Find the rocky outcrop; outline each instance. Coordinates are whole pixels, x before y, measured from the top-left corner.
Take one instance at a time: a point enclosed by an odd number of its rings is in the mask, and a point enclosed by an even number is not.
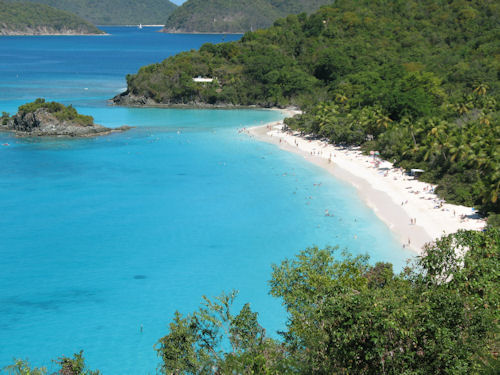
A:
[[[129,106],[157,106],[160,104],[154,100],[143,95],[135,95],[129,92],[130,91],[126,91],[111,99],[112,103],[116,105]],[[163,104],[169,104],[168,102]]]
[[[0,130],[14,132],[17,136],[26,137],[46,136],[65,137],[91,137],[129,130],[132,127],[124,126],[117,128],[109,128],[99,125],[93,123],[89,124],[84,124],[71,120],[59,120],[56,115],[45,108],[40,108],[33,112],[20,112],[6,120],[4,124],[0,124]]]
[[[212,104],[204,101],[202,99],[185,102],[173,101],[168,101],[158,102],[151,98],[144,95],[136,95],[126,91],[110,99],[110,103],[118,106],[141,107],[150,107],[173,108],[198,108],[221,109],[250,108],[269,108],[264,106],[250,105],[237,105],[230,103],[217,102]]]

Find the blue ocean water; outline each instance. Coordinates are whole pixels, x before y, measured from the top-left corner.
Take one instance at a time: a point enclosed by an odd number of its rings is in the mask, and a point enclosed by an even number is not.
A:
[[[262,110],[205,110],[108,107],[107,100],[125,88],[125,75],[180,51],[198,47],[207,42],[222,42],[221,35],[174,35],[155,33],[156,29],[106,28],[110,35],[102,37],[0,37],[0,110],[14,113],[19,105],[39,97],[73,104],[81,112],[94,116],[97,123],[113,127],[125,124],[135,126],[131,131],[93,139],[18,139],[0,132],[0,155],[0,368],[11,363],[13,358],[28,358],[34,365],[54,368],[52,360],[84,349],[89,366],[106,374],[154,374],[158,361],[153,346],[165,333],[175,310],[187,313],[197,308],[203,295],[214,296],[232,289],[240,290],[239,303],[250,302],[270,334],[283,327],[286,317],[279,301],[267,295],[271,266],[311,245],[338,245],[356,254],[367,253],[375,260],[391,261],[399,268],[412,253],[403,250],[387,227],[360,201],[355,190],[297,156],[239,133],[237,129],[278,119],[280,113]],[[225,36],[225,40],[236,40],[239,35]],[[325,208],[336,215],[325,218]]]

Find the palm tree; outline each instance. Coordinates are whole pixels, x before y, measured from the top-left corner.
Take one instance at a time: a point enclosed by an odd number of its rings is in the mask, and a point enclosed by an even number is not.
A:
[[[489,126],[490,124],[490,120],[488,116],[484,114],[485,113],[481,111],[481,113],[479,118],[479,122],[482,126],[483,125]]]
[[[456,107],[455,107],[457,111],[460,115],[463,115],[469,112],[474,106],[472,102],[464,102],[456,105]]]
[[[313,133],[319,133],[323,129],[327,128],[327,125],[331,123],[333,117],[339,113],[337,104],[330,102],[322,102],[316,106],[314,112],[314,118],[312,128]]]
[[[343,103],[347,101],[348,100],[347,96],[346,96],[342,93],[338,93],[337,92],[336,97],[335,97],[338,102]]]
[[[454,162],[459,161],[469,160],[473,153],[467,138],[465,134],[461,130],[459,132],[448,137],[448,141],[446,145],[449,150],[450,157],[450,161]]]
[[[473,92],[478,94],[479,95],[486,95],[487,91],[489,88],[489,86],[485,84],[479,84],[473,91]]]
[[[431,128],[427,134],[428,138],[431,142],[423,160],[427,160],[431,155],[441,155],[445,161],[448,159],[445,152],[446,148],[445,146],[446,142],[446,138],[448,134],[448,124],[445,120],[428,119],[428,124]]]

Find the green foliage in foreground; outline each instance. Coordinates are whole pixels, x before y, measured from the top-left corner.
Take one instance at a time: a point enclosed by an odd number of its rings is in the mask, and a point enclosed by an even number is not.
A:
[[[151,24],[159,25],[163,24],[171,12],[175,10],[178,6],[167,0],[143,0],[139,1],[135,0],[63,0],[9,0],[7,1],[16,2],[23,1],[43,4],[75,14],[97,25],[126,25]]]
[[[333,2],[329,0],[236,0],[188,0],[172,12],[164,26],[168,31],[187,32],[212,32],[239,33],[271,26],[276,19],[292,14],[297,14],[303,12],[309,13],[316,10],[321,6]]]
[[[60,365],[60,369],[54,374],[63,375],[99,375],[100,371],[92,371],[87,368],[83,355],[83,350],[79,353],[75,353],[73,358],[63,356],[54,362]],[[29,362],[25,360],[18,360],[14,360],[14,364],[6,367],[4,369],[8,374],[15,375],[47,375],[48,373],[46,368],[31,368]]]
[[[391,263],[369,264],[368,256],[352,256],[334,249],[309,248],[273,267],[270,283],[271,295],[281,299],[288,314],[286,329],[279,340],[267,337],[265,329],[258,323],[258,316],[247,303],[234,313],[236,291],[211,300],[205,297],[199,310],[184,316],[177,311],[170,325],[168,334],[160,339],[155,348],[161,360],[159,371],[163,374],[329,374],[496,374],[500,368],[498,353],[500,346],[499,326],[500,310],[500,296],[498,289],[500,278],[500,230],[491,228],[484,232],[463,231],[444,237],[425,248],[425,252],[399,274],[394,274]],[[61,366],[60,375],[98,375],[86,368],[81,351],[72,358],[62,357],[57,363]],[[45,369],[30,369],[27,362],[17,361],[7,369],[14,375],[46,375]]]
[[[11,3],[0,0],[0,35],[2,31],[11,32],[19,32],[32,31],[36,29],[45,29],[49,32],[54,33],[72,31],[76,33],[87,34],[102,34],[103,32],[85,20],[71,13],[40,4],[29,4],[25,2],[17,3]]]
[[[58,120],[63,121],[71,121],[77,123],[81,125],[91,125],[95,122],[92,116],[83,115],[78,113],[72,105],[66,106],[60,103],[54,102],[47,102],[42,98],[37,98],[34,102],[28,103],[23,105],[18,108],[18,114],[23,115],[27,113],[35,112],[39,109],[46,109],[50,113],[54,115]]]
[[[384,157],[406,168],[419,168],[427,170],[422,179],[439,184],[439,193],[451,202],[476,206],[485,214],[500,214],[500,102],[499,57],[500,4],[493,0],[387,0],[339,0],[309,16],[303,14],[279,20],[269,29],[245,34],[241,41],[216,45],[206,44],[198,50],[179,54],[160,63],[141,68],[137,74],[127,76],[128,92],[133,96],[146,97],[163,104],[224,104],[274,106],[299,105],[305,114],[286,122],[292,129],[307,132],[340,144],[364,146],[368,150],[379,150]],[[192,78],[200,75],[217,78],[210,84],[194,83]]]
[[[257,313],[252,312],[247,304],[235,315],[231,309],[235,294],[223,295],[213,301],[207,299],[199,310],[184,317],[177,312],[168,334],[160,340],[156,349],[162,360],[161,372],[165,374],[447,374],[472,374],[497,370],[494,354],[499,351],[498,320],[500,316],[498,287],[500,279],[500,232],[494,228],[484,232],[463,232],[445,237],[426,248],[426,254],[418,258],[415,264],[396,276],[393,272],[391,264],[381,263],[371,266],[366,256],[353,257],[346,254],[336,258],[337,250],[310,248],[302,252],[295,258],[274,266],[270,283],[272,295],[281,299],[288,312],[287,330],[281,333],[283,341],[266,338],[264,329],[258,324]]]

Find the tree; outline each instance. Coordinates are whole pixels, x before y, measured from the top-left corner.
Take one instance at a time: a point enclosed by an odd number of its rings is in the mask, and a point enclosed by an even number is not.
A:
[[[265,331],[259,324],[257,320],[257,314],[251,311],[249,304],[245,304],[237,315],[233,315],[232,308],[237,292],[233,292],[216,297],[213,301],[204,296],[204,301],[199,310],[184,317],[177,311],[167,335],[160,339],[156,346],[156,350],[162,361],[160,371],[165,374],[229,374],[233,373],[246,374],[278,374],[276,368],[277,358],[281,358],[280,345],[273,340],[265,337]]]
[[[3,369],[9,374],[14,375],[47,375],[47,371],[46,368],[32,368],[27,360],[16,359],[13,364],[8,366]]]
[[[71,358],[64,356],[55,361],[54,362],[60,365],[60,369],[52,375],[100,375],[100,371],[94,371],[90,370],[86,367],[85,360],[83,356],[83,351],[74,354],[73,358]],[[25,360],[16,359],[13,364],[4,368],[9,374],[16,375],[47,375],[48,373],[46,368],[31,368],[29,362]]]
[[[59,375],[99,375],[100,373],[98,370],[94,371],[90,370],[86,367],[85,360],[83,356],[83,350],[78,353],[75,353],[72,358],[64,356],[60,358],[55,362],[61,366],[60,370],[56,373]]]
[[[301,252],[294,260],[286,260],[272,269],[271,294],[282,299],[289,314],[288,330],[283,336],[299,373],[331,374],[342,373],[373,374],[401,373],[424,374],[464,374],[475,373],[488,367],[498,346],[499,297],[497,291],[499,279],[500,239],[499,231],[492,228],[485,232],[462,232],[444,237],[426,248],[424,256],[418,258],[414,265],[398,275],[393,275],[390,265],[380,264],[369,266],[367,257],[354,257],[342,254],[342,259],[335,259],[336,250],[311,248]]]
[[[236,294],[223,295],[212,302],[207,299],[199,310],[184,318],[177,313],[168,334],[160,340],[156,350],[163,361],[161,371],[166,374],[446,374],[471,374],[498,369],[498,362],[495,357],[499,347],[499,333],[497,323],[500,316],[498,286],[499,280],[500,230],[491,228],[484,232],[462,232],[444,237],[426,247],[424,253],[398,274],[394,274],[391,263],[370,264],[367,256],[352,256],[335,248],[309,248],[273,267],[270,285],[272,295],[281,299],[288,313],[287,329],[281,333],[282,343],[266,338],[263,328],[257,323],[257,316],[246,304],[235,317],[230,311]]]

